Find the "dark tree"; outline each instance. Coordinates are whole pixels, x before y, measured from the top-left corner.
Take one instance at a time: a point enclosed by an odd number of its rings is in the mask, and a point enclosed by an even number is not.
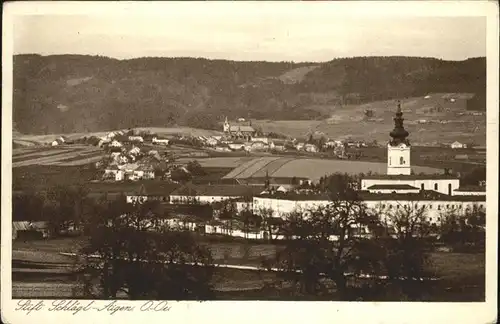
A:
[[[71,228],[76,231],[80,231],[82,223],[89,214],[92,202],[87,196],[88,194],[88,189],[83,186],[57,186],[49,189],[46,195],[46,204],[43,209],[44,217],[49,223],[49,225],[54,234],[58,235],[68,231]]]
[[[205,171],[198,161],[194,160],[189,162],[188,163],[186,167],[187,169],[192,175],[197,176],[201,176],[206,175],[206,173]]]
[[[300,283],[301,293],[315,295],[330,294],[321,278],[324,277],[335,283],[337,297],[342,300],[350,299],[349,292],[348,273],[362,271],[358,267],[361,263],[359,259],[362,254],[365,230],[377,221],[366,211],[366,206],[350,185],[353,180],[345,175],[338,174],[326,179],[326,184],[330,198],[330,202],[327,206],[316,208],[306,211],[298,211],[287,216],[282,228],[285,237],[289,238],[284,249],[278,254],[277,261],[285,279]],[[339,182],[327,180],[333,178],[339,180]],[[298,269],[301,274],[296,274]]]
[[[88,224],[89,239],[81,250],[81,283],[87,293],[93,298],[116,299],[121,295],[133,300],[142,299],[165,299],[169,300],[210,299],[214,297],[210,283],[212,272],[210,251],[197,243],[191,233],[187,231],[171,230],[162,213],[158,202],[150,202],[127,204],[124,196],[107,204],[96,206],[92,219]]]
[[[411,300],[418,299],[424,293],[421,282],[425,277],[431,275],[426,269],[429,262],[428,256],[431,248],[432,228],[427,216],[427,208],[423,205],[419,205],[414,202],[399,203],[393,208],[376,213],[381,220],[382,227],[382,231],[377,233],[376,242],[380,249],[381,253],[380,258],[383,266],[388,276],[390,282],[399,287],[404,295]]]

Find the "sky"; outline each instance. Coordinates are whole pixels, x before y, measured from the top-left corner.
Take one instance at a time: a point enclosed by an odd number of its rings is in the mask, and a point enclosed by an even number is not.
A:
[[[109,15],[98,14],[76,15],[28,15],[16,16],[14,20],[13,48],[15,54],[37,53],[42,55],[59,54],[78,54],[101,55],[122,59],[149,56],[174,57],[203,57],[213,59],[314,62],[328,61],[338,57],[369,56],[411,56],[434,57],[449,60],[463,60],[471,57],[486,56],[486,17],[396,17],[338,15],[312,10],[302,13],[261,12],[254,10],[230,15],[221,12],[183,11],[178,13]]]

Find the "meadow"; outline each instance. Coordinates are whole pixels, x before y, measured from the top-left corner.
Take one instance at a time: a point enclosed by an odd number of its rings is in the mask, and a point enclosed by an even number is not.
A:
[[[266,132],[273,132],[297,138],[305,139],[311,134],[328,138],[337,139],[350,138],[354,140],[359,140],[385,142],[389,139],[389,133],[394,127],[394,114],[396,110],[396,100],[385,100],[356,105],[347,105],[341,106],[334,104],[308,107],[320,110],[331,117],[320,120],[255,120],[251,123]],[[432,94],[429,98],[417,97],[401,99],[405,127],[410,133],[409,139],[415,145],[435,145],[439,143],[451,143],[455,141],[466,142],[473,142],[477,145],[486,145],[486,116],[458,115],[466,111],[463,103],[458,100],[454,103],[442,101],[451,96],[457,98],[466,96],[466,94],[440,94]],[[372,110],[374,115],[371,119],[365,117],[365,110]],[[436,107],[443,107],[442,112],[436,112]],[[418,121],[425,121],[423,124]]]
[[[13,150],[12,161],[12,167],[16,168],[37,165],[49,166],[53,165],[64,166],[81,166],[96,162],[102,159],[104,154],[102,150],[94,146],[80,145],[63,145],[55,147],[45,146],[39,146],[35,148],[22,148]]]
[[[73,261],[69,258],[62,256],[59,252],[75,252],[81,245],[83,238],[63,238],[57,239],[34,241],[13,241],[13,261],[16,266],[13,272],[13,295],[22,298],[32,297],[37,298],[74,297],[76,283],[68,268],[63,272],[64,264],[70,265]],[[423,299],[429,301],[484,301],[485,277],[485,253],[470,253],[430,252],[427,270],[432,272],[439,280],[432,283]],[[226,268],[217,268],[212,279],[212,284],[217,293],[217,299],[285,300],[299,298],[291,292],[290,285],[283,284],[276,273],[264,271],[233,269]],[[273,258],[280,246],[271,244],[255,244],[251,242],[206,242],[213,254],[215,262],[219,264],[251,265],[259,267],[261,258]],[[43,263],[45,267],[28,269],[24,266],[20,266],[24,262],[26,266]],[[384,300],[398,300],[393,296],[388,292]],[[329,297],[335,300],[335,294]]]

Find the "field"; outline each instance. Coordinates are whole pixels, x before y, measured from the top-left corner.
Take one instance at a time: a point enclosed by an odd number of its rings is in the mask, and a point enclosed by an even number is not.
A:
[[[73,260],[59,254],[59,252],[75,252],[80,245],[81,238],[69,238],[37,241],[13,241],[13,294],[18,297],[39,297],[73,297],[75,285],[74,279],[69,272]],[[431,252],[427,269],[433,273],[439,280],[431,285],[425,299],[431,301],[479,301],[484,300],[485,279],[485,258],[483,253],[465,253]],[[262,271],[219,268],[215,272],[212,283],[217,293],[217,299],[231,298],[231,299],[287,299],[287,285],[281,285],[275,273]],[[269,244],[257,244],[241,242],[206,242],[212,251],[216,263],[221,264],[249,265],[258,266],[262,257],[273,258],[280,246]],[[266,288],[266,284],[279,283],[272,288]],[[395,296],[385,296],[390,299]]]
[[[397,104],[392,100],[387,100],[358,105],[348,105],[344,106],[326,105],[310,107],[325,112],[331,117],[325,120],[256,120],[251,122],[266,132],[274,132],[298,138],[306,138],[310,133],[329,138],[337,139],[349,137],[356,140],[362,140],[383,142],[389,140],[389,133],[394,127],[393,119]],[[455,141],[466,142],[473,142],[479,145],[486,145],[486,116],[471,116],[465,115],[459,116],[458,113],[466,111],[458,101],[454,104],[450,103],[444,104],[442,100],[450,94],[435,94],[427,99],[423,97],[401,99],[405,122],[405,127],[410,133],[409,140],[415,145],[429,145],[437,143],[451,143]],[[372,110],[375,115],[369,120],[364,118],[364,110]],[[439,106],[444,106],[443,112],[431,112],[430,110]],[[418,124],[417,120],[425,120],[426,124]],[[455,94],[456,99],[461,94]],[[441,121],[448,122],[441,125]]]
[[[263,157],[250,160],[241,164],[222,178],[229,179],[243,179],[255,177],[263,177],[267,174],[271,177],[305,177],[314,180],[318,180],[322,177],[336,172],[353,174],[373,172],[374,173],[386,173],[386,163],[367,162],[359,161],[332,160],[320,159],[278,157]],[[413,166],[415,173],[422,173],[433,174],[440,171],[439,169],[428,167]],[[200,164],[203,166],[211,159],[199,159]]]
[[[95,178],[96,174],[95,170],[85,165],[71,166],[49,165],[30,165],[21,167],[13,168],[12,173],[12,182],[13,190],[44,190],[48,187],[58,185],[65,186],[77,184],[86,184]]]
[[[97,162],[102,159],[104,153],[100,149],[92,146],[82,145],[63,145],[55,147],[50,147],[46,146],[33,148],[33,147],[13,149],[12,162],[12,167],[15,168],[35,165],[52,166],[79,166]]]

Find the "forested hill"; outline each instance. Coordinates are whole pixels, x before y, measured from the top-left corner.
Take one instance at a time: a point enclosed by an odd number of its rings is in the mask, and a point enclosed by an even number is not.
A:
[[[16,55],[14,59],[14,105],[13,116],[17,131],[27,134],[40,134],[96,131],[141,126],[167,126],[176,124],[202,128],[215,128],[226,114],[229,118],[242,117],[282,120],[299,119],[320,119],[325,117],[325,106],[330,111],[339,105],[422,95],[432,92],[468,92],[484,98],[486,86],[486,58],[476,58],[460,61],[446,61],[428,58],[390,57],[362,57],[337,59],[324,63],[256,62],[241,62],[195,58],[142,58],[127,60],[120,60],[96,56],[66,55],[43,56],[37,55]]]

